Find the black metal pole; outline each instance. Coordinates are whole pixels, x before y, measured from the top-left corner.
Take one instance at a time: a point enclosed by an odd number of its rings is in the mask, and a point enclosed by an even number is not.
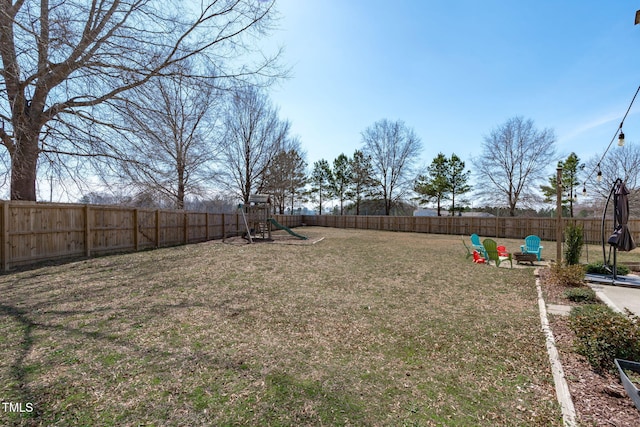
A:
[[[606,253],[605,244],[606,240],[605,235],[605,226],[606,216],[610,199],[612,195],[613,189],[610,192],[604,207],[602,216],[601,227],[601,239],[603,258],[603,265],[607,267],[608,263]]]
[[[618,190],[622,182],[621,179],[618,178],[614,184],[613,190],[614,210],[614,218],[613,227],[615,233],[619,224],[617,223],[618,217]],[[613,279],[614,283],[617,278],[617,245],[614,245],[613,250],[613,264],[612,269]]]
[[[617,219],[615,209],[617,205],[617,197],[616,190],[618,186],[622,181],[620,178],[617,178],[612,187],[606,202],[603,212],[601,228],[602,241],[603,261],[603,266],[608,267],[609,265],[606,254],[605,244],[606,240],[605,229],[605,224],[606,216],[610,200],[613,195],[614,201],[614,232],[617,226]],[[612,280],[615,281],[617,277],[617,247],[613,244],[613,265],[611,266],[612,276]]]

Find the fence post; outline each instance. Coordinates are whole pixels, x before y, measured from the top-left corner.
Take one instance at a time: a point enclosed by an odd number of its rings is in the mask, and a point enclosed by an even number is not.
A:
[[[89,204],[85,204],[83,211],[85,224],[84,231],[85,255],[87,258],[91,256],[91,228],[90,219],[91,217]]]
[[[133,227],[134,225],[133,235],[134,245],[135,251],[139,251],[139,224],[138,226],[139,215],[138,208],[135,208],[133,212]]]
[[[159,248],[160,246],[160,210],[156,208],[155,217],[155,223],[156,221],[155,228],[155,235],[156,247]]]
[[[2,271],[9,271],[9,255],[10,251],[9,232],[9,220],[10,202],[5,200],[2,207],[3,211],[2,236]]]
[[[184,215],[184,244],[188,244],[188,214],[185,210]]]
[[[209,241],[210,240],[209,223],[209,214],[207,211],[205,214],[205,225],[206,229],[205,234],[205,241]]]
[[[225,223],[226,219],[225,218],[225,214],[223,213],[221,214],[222,228],[222,239],[225,240],[226,238]]]

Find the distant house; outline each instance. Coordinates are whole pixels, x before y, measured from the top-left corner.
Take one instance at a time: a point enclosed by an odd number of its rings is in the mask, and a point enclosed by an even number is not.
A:
[[[437,216],[437,210],[431,209],[417,209],[413,211],[413,216],[420,217],[433,217]],[[459,216],[470,217],[495,217],[495,215],[487,212],[475,212],[464,212]],[[451,215],[446,210],[442,210],[441,212],[443,216]],[[455,215],[458,216],[458,214]]]
[[[427,216],[431,217],[432,216],[437,216],[437,211],[432,209],[417,209],[413,211],[413,216],[420,216],[422,217]]]
[[[463,211],[462,216],[469,217],[495,217],[495,215],[491,213],[485,212],[464,212]]]

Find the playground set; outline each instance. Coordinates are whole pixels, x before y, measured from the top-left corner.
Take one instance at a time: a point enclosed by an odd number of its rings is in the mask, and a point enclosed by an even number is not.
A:
[[[264,241],[272,241],[272,226],[284,230],[289,234],[301,240],[307,240],[307,237],[299,234],[287,227],[279,223],[276,219],[271,216],[271,203],[269,195],[261,194],[253,194],[249,196],[249,204],[239,204],[238,209],[241,213],[246,230],[245,236],[251,244],[257,239]]]

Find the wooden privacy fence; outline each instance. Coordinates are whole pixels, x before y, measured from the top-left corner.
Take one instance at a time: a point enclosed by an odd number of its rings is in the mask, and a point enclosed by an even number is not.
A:
[[[457,216],[423,217],[363,216],[343,216],[323,215],[321,216],[303,216],[303,222],[308,226],[324,226],[328,227],[430,233],[438,234],[469,235],[474,233],[484,237],[524,239],[528,235],[537,235],[543,240],[556,241],[556,218],[530,217],[475,217]],[[584,232],[584,243],[600,244],[602,236],[602,220],[597,218],[563,218],[563,229],[570,223],[582,225]],[[639,241],[640,219],[633,219],[629,221],[629,226],[635,239]],[[605,233],[611,234],[613,230],[613,219],[605,221]]]
[[[222,214],[95,205],[55,204],[43,203],[6,201],[1,203],[1,213],[2,223],[0,239],[1,270],[6,271],[11,267],[60,258],[89,256],[117,252],[132,251],[200,242],[242,234],[246,230],[240,214]],[[290,227],[299,226],[302,222],[301,215],[283,216],[275,215],[276,220],[283,225]]]
[[[241,215],[236,213],[230,214],[193,212],[96,205],[62,204],[6,201],[0,203],[2,223],[0,237],[1,268],[5,271],[12,267],[43,261],[71,257],[87,257],[109,253],[131,251],[193,243],[239,235],[245,231]],[[535,234],[548,241],[555,241],[555,218],[526,217],[432,217],[275,215],[275,219],[284,226],[295,227],[302,225],[331,227],[460,235],[477,234],[484,237],[510,238],[521,239],[530,234]],[[597,244],[601,242],[601,219],[568,219],[564,218],[563,227],[570,222],[583,225],[585,242]],[[639,242],[640,220],[633,219],[628,222],[633,235]],[[612,219],[605,223],[605,233],[611,233],[613,226]]]

